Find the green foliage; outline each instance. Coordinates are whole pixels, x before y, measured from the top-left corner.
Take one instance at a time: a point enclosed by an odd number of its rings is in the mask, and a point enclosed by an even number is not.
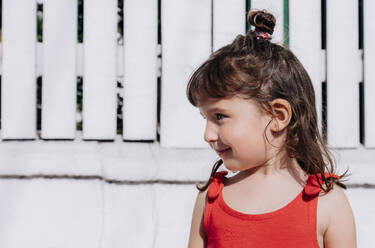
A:
[[[41,130],[41,115],[42,97],[42,77],[40,76],[38,77],[37,78],[37,129],[38,131]]]
[[[245,19],[246,27],[246,31],[247,33],[250,29],[251,28],[250,25],[247,20],[247,15],[249,11],[251,8],[251,2],[250,0],[246,0],[246,8]]]
[[[83,4],[83,0],[78,0],[78,27],[77,34],[78,42],[81,43],[83,42],[83,17],[84,11]]]
[[[123,17],[124,13],[123,8],[123,0],[118,0],[118,26],[117,31],[119,35],[118,43],[121,44],[123,43]]]
[[[284,29],[283,38],[283,45],[287,47],[289,47],[289,0],[284,0],[284,7],[283,5],[284,11],[284,16],[283,25]]]
[[[123,97],[122,93],[123,87],[123,83],[119,81],[117,81],[117,134],[122,134],[123,126],[123,116],[122,112],[123,106]]]
[[[81,76],[77,77],[77,110],[75,110],[79,113],[82,113],[83,94],[83,80]],[[81,120],[76,123],[76,130],[82,131],[82,120]]]
[[[37,5],[37,41],[39,42],[43,42],[43,5],[39,3]]]

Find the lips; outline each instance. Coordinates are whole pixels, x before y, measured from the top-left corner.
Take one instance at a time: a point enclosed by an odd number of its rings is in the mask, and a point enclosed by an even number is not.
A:
[[[231,149],[232,148],[225,148],[227,149],[216,150],[216,152],[220,155],[221,155],[227,151]]]

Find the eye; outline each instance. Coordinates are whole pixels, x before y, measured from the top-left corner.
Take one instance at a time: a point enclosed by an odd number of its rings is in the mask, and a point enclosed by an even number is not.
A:
[[[218,113],[216,114],[215,115],[217,120],[221,120],[226,117],[225,116],[225,115]]]

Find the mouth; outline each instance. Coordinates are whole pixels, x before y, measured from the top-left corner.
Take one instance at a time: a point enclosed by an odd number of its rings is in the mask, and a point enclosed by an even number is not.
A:
[[[225,152],[230,150],[232,148],[225,148],[227,149],[219,150],[217,150],[215,151],[219,154],[217,155],[221,155],[225,153]]]

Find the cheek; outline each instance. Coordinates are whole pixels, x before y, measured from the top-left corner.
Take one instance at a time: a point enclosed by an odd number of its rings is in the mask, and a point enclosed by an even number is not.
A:
[[[220,130],[221,135],[221,139],[223,143],[231,147],[234,147],[238,145],[239,140],[241,140],[240,138],[243,134],[244,133],[242,129],[241,129],[237,126],[233,125],[223,127],[221,131]]]
[[[254,153],[260,154],[265,148],[265,144],[266,140],[263,134],[265,128],[259,123],[255,123],[252,125],[246,125],[238,126],[230,130],[231,135],[228,143],[226,143],[234,148],[234,150],[244,155],[248,154],[250,156],[254,155]]]

